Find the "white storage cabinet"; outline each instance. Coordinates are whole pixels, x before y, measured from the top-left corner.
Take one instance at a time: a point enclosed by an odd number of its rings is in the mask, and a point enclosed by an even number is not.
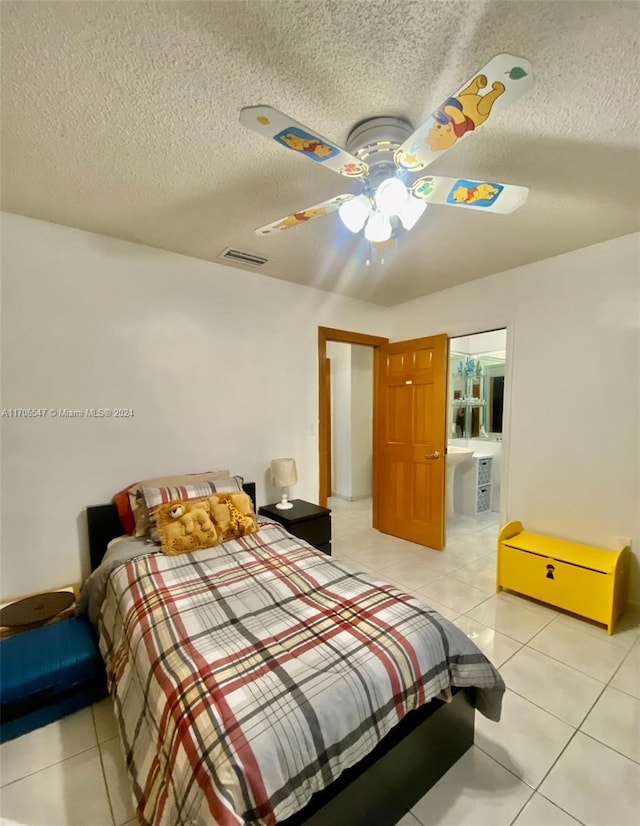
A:
[[[493,457],[489,456],[474,457],[473,461],[460,466],[457,471],[458,476],[454,484],[454,504],[456,512],[472,516],[491,511],[492,498],[491,494],[493,474]]]

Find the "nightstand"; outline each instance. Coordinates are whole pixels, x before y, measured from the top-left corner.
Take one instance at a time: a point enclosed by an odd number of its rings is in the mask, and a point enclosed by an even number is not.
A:
[[[259,508],[259,514],[283,525],[289,533],[309,543],[326,554],[331,556],[331,509],[324,508],[299,499],[291,500],[292,508],[285,510],[278,509],[275,504],[266,505]]]

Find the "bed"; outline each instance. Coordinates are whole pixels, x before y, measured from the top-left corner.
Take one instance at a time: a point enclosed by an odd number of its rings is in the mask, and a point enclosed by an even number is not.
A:
[[[504,685],[497,671],[459,629],[402,592],[331,559],[287,533],[282,526],[262,521],[259,532],[199,553],[167,558],[155,548],[115,564],[107,576],[99,616],[100,643],[141,823],[157,826],[257,824],[270,826],[393,826],[473,743],[475,708],[498,720]],[[123,532],[113,504],[87,508],[92,570],[99,571],[108,542]],[[255,505],[255,484],[243,485]]]

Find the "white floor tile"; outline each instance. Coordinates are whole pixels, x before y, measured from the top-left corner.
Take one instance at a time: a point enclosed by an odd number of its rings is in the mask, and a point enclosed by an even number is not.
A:
[[[426,605],[439,613],[445,619],[452,621],[459,617],[459,612],[455,611],[433,599],[429,596],[425,594],[419,589],[410,592]]]
[[[560,613],[556,622],[570,628],[590,634],[601,641],[621,647],[628,651],[638,639],[639,631],[635,614],[629,613],[621,618],[616,625],[614,634],[609,635],[605,626],[597,624],[570,614]]]
[[[578,732],[540,787],[539,792],[586,826],[637,826],[640,797],[640,766],[582,733]]]
[[[113,703],[112,698],[108,697],[100,702],[93,705],[93,713],[98,743],[101,743],[118,735],[118,731],[114,713]]]
[[[477,748],[472,746],[462,757],[414,807],[412,812],[424,826],[509,826],[531,794],[531,789]]]
[[[101,765],[98,747],[93,748],[8,785],[2,789],[2,816],[25,826],[109,826],[113,826]]]
[[[492,722],[480,715],[476,715],[476,727],[475,744],[533,788],[537,787],[573,734],[573,728],[516,694],[507,690],[503,703],[502,719],[499,723]]]
[[[406,559],[384,567],[376,571],[377,577],[384,580],[386,576],[390,578],[395,582],[400,582],[404,584],[408,587],[418,588],[422,590],[424,586],[442,577],[441,572],[437,571],[427,562],[422,562],[415,557],[411,559]]]
[[[528,643],[531,647],[602,682],[609,681],[627,654],[624,649],[595,638],[592,634],[565,625],[554,620]]]
[[[439,579],[420,588],[421,592],[452,609],[461,613],[468,611],[488,598],[487,593],[466,583],[456,579],[454,575]]]
[[[419,561],[418,552],[409,553],[401,552],[396,549],[382,550],[374,550],[370,547],[366,553],[359,554],[353,559],[357,559],[360,564],[365,565],[369,570],[378,571],[388,568],[392,565],[406,565],[414,561]]]
[[[640,700],[609,686],[605,691],[596,704],[581,727],[582,731],[611,748],[640,763]]]
[[[516,653],[523,645],[517,641],[498,632],[491,628],[487,627],[465,615],[455,620],[455,624],[478,646],[497,669]]]
[[[91,708],[85,708],[60,720],[0,745],[0,773],[2,785],[12,782],[87,750],[96,745],[96,739]]]
[[[553,804],[541,795],[539,793],[535,793],[516,820],[514,822],[513,826],[580,826],[579,822]]]
[[[632,695],[640,700],[640,645],[635,645],[629,653],[615,674],[611,681],[611,686]]]
[[[508,688],[549,712],[575,728],[579,726],[605,687],[604,683],[600,682],[529,647],[525,646],[500,670]]]
[[[120,741],[117,737],[101,744],[100,748],[101,752],[108,794],[110,799],[116,826],[121,826],[135,816],[135,800],[133,796],[131,782],[128,775],[121,749]]]
[[[543,616],[530,608],[505,598],[505,594],[499,593],[489,598],[478,607],[468,611],[468,615],[473,619],[521,642],[526,643],[550,621],[548,617]]]
[[[427,563],[435,570],[439,571],[441,576],[450,574],[460,569],[464,564],[463,562],[451,555],[445,550],[439,551],[425,547],[423,552],[417,557],[421,561]]]
[[[472,585],[492,595],[496,593],[496,564],[488,563],[482,560],[473,563],[456,571],[455,578]]]
[[[499,594],[499,598],[503,601],[521,607],[523,607],[550,621],[558,617],[560,612],[554,607],[517,593],[503,590]]]
[[[464,565],[472,563],[486,557],[493,549],[484,542],[476,542],[472,537],[455,540],[447,541],[444,553],[458,560]]]

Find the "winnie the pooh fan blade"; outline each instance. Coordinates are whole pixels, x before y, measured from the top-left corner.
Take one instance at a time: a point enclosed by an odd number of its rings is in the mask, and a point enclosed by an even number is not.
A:
[[[507,54],[500,54],[495,57],[442,104],[396,151],[394,159],[398,167],[407,170],[421,170],[430,164],[464,137],[478,128],[496,112],[507,107],[521,97],[533,87],[534,83],[531,64],[527,60]]]
[[[429,204],[438,204],[477,209],[500,214],[510,214],[526,203],[529,190],[525,187],[494,182],[457,178],[426,176],[415,181],[411,187],[411,194],[416,198]]]
[[[286,230],[303,224],[314,218],[327,214],[336,210],[345,202],[351,200],[354,196],[350,194],[343,194],[301,211],[292,214],[255,230],[256,234],[262,236],[270,234],[277,231]]]
[[[244,107],[240,113],[240,122],[245,126],[260,134],[273,139],[281,145],[326,167],[347,177],[360,178],[367,174],[368,165],[348,152],[279,111],[269,106]]]

